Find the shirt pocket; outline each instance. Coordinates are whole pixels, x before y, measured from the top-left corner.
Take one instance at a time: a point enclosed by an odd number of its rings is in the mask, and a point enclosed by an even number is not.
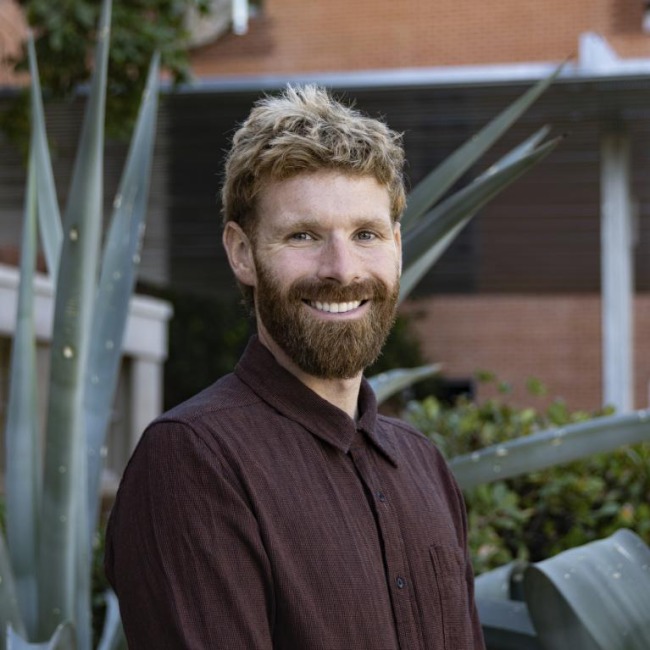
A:
[[[459,548],[452,545],[430,545],[429,550],[434,576],[434,597],[436,598],[444,641],[444,650],[463,650],[472,648],[472,627],[468,600],[468,588],[466,578],[466,562],[464,552]]]

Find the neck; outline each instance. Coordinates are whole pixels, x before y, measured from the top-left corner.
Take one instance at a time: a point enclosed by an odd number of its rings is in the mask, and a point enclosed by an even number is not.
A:
[[[322,398],[347,413],[353,420],[357,420],[357,410],[360,385],[362,376],[361,371],[357,376],[347,379],[325,379],[313,376],[305,372],[294,363],[269,335],[261,325],[258,329],[259,339],[269,350],[280,365],[296,377],[304,384]]]

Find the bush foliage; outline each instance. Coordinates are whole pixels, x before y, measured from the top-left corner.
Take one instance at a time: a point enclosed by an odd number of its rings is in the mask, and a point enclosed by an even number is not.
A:
[[[203,16],[209,12],[210,0],[131,0],[114,3],[109,58],[109,74],[107,104],[107,131],[109,136],[127,140],[135,122],[151,59],[154,52],[160,51],[162,65],[175,84],[190,80],[189,55],[185,20],[187,11],[194,6]],[[69,99],[77,90],[80,84],[88,83],[94,66],[93,54],[97,38],[97,25],[101,3],[94,0],[68,0],[64,2],[52,2],[48,0],[18,0],[34,33],[42,87],[47,99]],[[17,95],[0,117],[0,128],[25,150],[29,139],[28,98],[27,92]],[[19,58],[12,62],[18,71],[28,70],[27,53],[25,49]]]
[[[465,493],[469,522],[470,549],[476,573],[481,573],[514,560],[540,561],[562,551],[609,535],[623,527],[632,529],[649,543],[650,536],[650,444],[620,447],[615,453],[595,455],[584,460],[514,478],[481,485]],[[406,417],[434,441],[447,458],[451,458],[537,431],[605,415],[607,411],[592,413],[570,411],[564,402],[557,400],[544,409],[511,407],[501,398],[475,403],[461,397],[453,406],[445,405],[433,397],[409,403]],[[532,380],[528,388],[534,395],[544,391],[543,385]],[[488,374],[478,378],[495,383],[505,392],[507,387]]]

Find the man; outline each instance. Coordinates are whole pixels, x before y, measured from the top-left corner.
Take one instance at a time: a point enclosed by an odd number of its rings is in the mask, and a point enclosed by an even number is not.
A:
[[[400,215],[405,205],[401,138],[384,125],[336,102],[323,90],[305,86],[259,102],[235,136],[227,162],[223,194],[224,228],[223,241],[233,273],[254,307],[258,330],[233,373],[160,418],[146,430],[125,472],[108,527],[106,569],[119,600],[130,649],[321,650],[466,650],[484,647],[473,599],[473,578],[466,547],[467,530],[462,497],[443,459],[429,440],[403,423],[378,415],[374,395],[361,373],[378,355],[394,319],[401,267]]]

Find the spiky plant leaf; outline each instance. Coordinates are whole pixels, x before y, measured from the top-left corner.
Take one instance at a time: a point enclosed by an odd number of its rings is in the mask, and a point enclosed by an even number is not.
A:
[[[500,169],[521,158],[521,157],[534,150],[540,145],[550,132],[550,127],[545,125],[498,160],[488,171],[492,170],[495,171]]]
[[[55,283],[58,271],[62,237],[61,217],[57,199],[50,155],[46,134],[44,113],[38,69],[33,39],[30,32],[28,39],[28,53],[30,72],[32,119],[32,150],[36,165],[36,181],[38,201],[38,209],[41,237],[47,265],[50,275]]]
[[[74,630],[70,623],[65,623],[58,626],[52,635],[49,641],[40,643],[31,643],[27,641],[10,626],[7,631],[7,650],[75,650]]]
[[[650,550],[639,536],[623,528],[607,538],[565,551],[544,561],[529,566],[523,576],[529,610],[542,647],[546,650],[647,650],[650,646],[650,618],[647,613],[650,599]]]
[[[400,302],[407,297],[417,284],[442,255],[474,216],[483,204],[495,197],[491,196],[485,199],[483,203],[479,202],[446,232],[442,231],[437,239],[415,259],[406,259],[400,285]],[[498,172],[504,175],[506,181],[501,187],[500,191],[504,189],[512,182],[518,178],[522,171],[514,171],[512,177],[508,177],[508,169],[518,170],[518,164],[529,156],[534,156],[536,147],[548,133],[548,127],[544,127],[538,131],[504,156],[476,179],[473,184],[464,189],[469,191],[471,187],[473,192],[479,192],[482,185],[492,176]],[[442,204],[453,208],[455,194]],[[441,210],[438,219],[442,222],[445,213]],[[432,224],[432,228],[438,227]],[[535,160],[539,162],[542,158]]]
[[[498,115],[476,135],[464,144],[423,179],[409,194],[407,207],[402,218],[403,228],[408,231],[451,187],[512,125],[539,97],[557,77],[561,70],[560,66],[552,75],[540,81]]]
[[[57,285],[51,354],[50,391],[47,420],[47,436],[44,479],[40,575],[41,635],[48,638],[60,623],[71,620],[74,624],[79,650],[86,650],[91,646],[90,601],[90,562],[86,500],[87,478],[83,408],[84,375],[87,365],[91,321],[95,295],[98,258],[102,221],[103,134],[111,5],[110,0],[104,0],[98,34],[94,73],[64,220],[64,237]]]
[[[557,145],[562,138],[555,138],[520,158],[492,172],[487,173],[478,178],[472,183],[448,198],[432,210],[424,217],[403,237],[403,255],[405,267],[407,267],[428,251],[430,247],[469,215],[473,214],[506,187],[512,183],[525,172],[549,154]]]
[[[462,172],[469,168],[504,131],[504,125],[510,120],[508,126],[545,90],[559,72],[559,68],[552,76],[538,84],[493,121],[474,139],[462,147],[415,188],[408,197],[408,206],[402,218],[402,229],[404,233],[403,270],[400,281],[399,303],[403,301],[446,250],[481,207],[518,178],[528,169],[541,160],[558,144],[559,138],[537,148],[550,130],[546,125],[500,159],[470,185],[447,199],[422,219],[422,212],[438,200]],[[404,384],[393,390],[391,394],[418,380],[416,374],[411,381],[404,375]],[[407,369],[398,369],[396,373],[408,373]],[[377,398],[381,403],[387,396]]]
[[[452,226],[450,230],[444,233],[425,251],[420,256],[405,266],[400,281],[400,290],[398,299],[400,303],[410,294],[424,276],[438,260],[473,217],[477,210],[473,211],[456,224]]]
[[[477,596],[476,603],[484,638],[487,648],[498,650],[544,650],[538,640],[536,631],[533,626],[525,603],[510,600],[487,598]]]
[[[105,247],[94,313],[84,402],[88,463],[88,487],[87,492],[90,536],[97,527],[100,484],[102,469],[102,449],[104,445],[117,381],[122,349],[122,343],[131,295],[135,282],[137,264],[144,225],[155,136],[158,90],[159,58],[157,54],[152,61],[139,115],[120,185],[114,204],[114,211]]]
[[[106,608],[106,612],[102,634],[97,650],[126,650],[126,642],[121,622],[118,599],[113,590],[108,590],[105,594]]]
[[[381,373],[372,377],[368,380],[376,396],[377,402],[381,403],[401,390],[417,382],[430,377],[440,372],[441,364],[430,364],[414,368],[404,369],[396,369]]]
[[[37,250],[36,177],[33,136],[29,161],[23,234],[21,247],[20,276],[15,333],[13,340],[5,438],[7,463],[5,483],[6,495],[7,540],[20,607],[27,632],[32,635],[36,632],[38,609],[37,575],[41,480],[41,448],[37,417],[37,396],[36,345],[34,315],[34,279]]]
[[[642,410],[629,414],[608,416],[542,431],[451,459],[450,465],[455,476],[462,488],[467,489],[492,481],[504,479],[566,463],[599,453],[608,452],[624,445],[650,441],[650,410]]]
[[[19,606],[17,589],[14,581],[10,558],[3,534],[0,531],[0,574],[3,578],[0,584],[0,649],[6,646],[4,632],[9,626],[18,631],[21,635],[26,636],[27,634]]]

